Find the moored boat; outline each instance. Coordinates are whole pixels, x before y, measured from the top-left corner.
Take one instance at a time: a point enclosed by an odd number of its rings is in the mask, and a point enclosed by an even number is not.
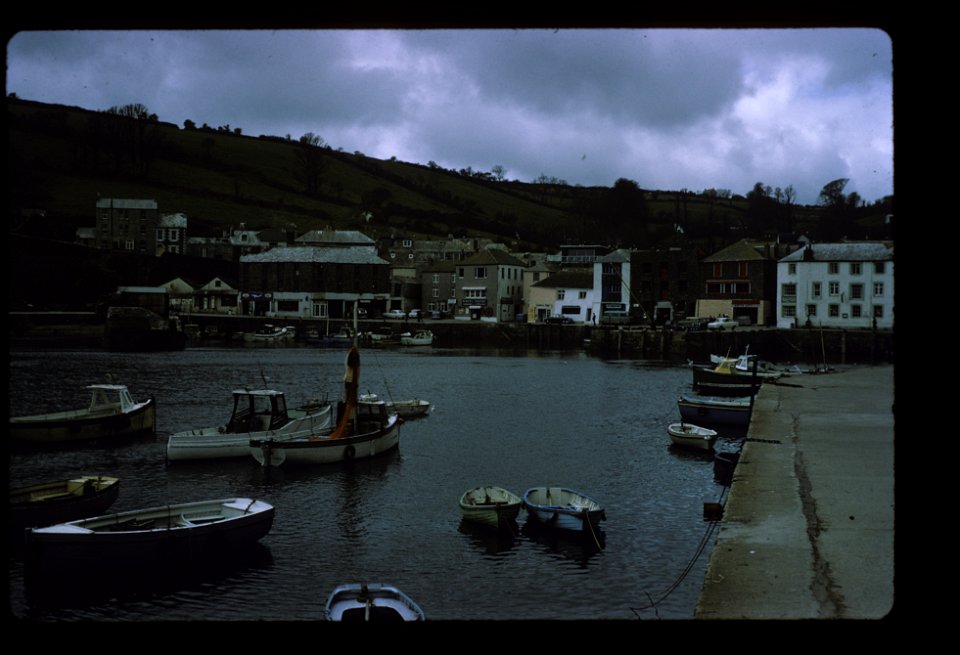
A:
[[[330,428],[332,424],[332,403],[322,403],[288,410],[283,392],[269,389],[251,390],[233,390],[234,405],[231,417],[225,425],[179,432],[169,436],[166,451],[167,461],[228,458],[249,456],[251,439],[281,439],[308,435]]]
[[[362,622],[390,622],[421,621],[425,620],[425,614],[418,604],[398,588],[392,585],[380,583],[355,583],[342,585],[335,588],[328,598],[324,610],[324,619],[329,621]]]
[[[274,506],[262,501],[248,498],[227,498],[178,504],[121,512],[26,530],[26,551],[30,565],[104,566],[111,567],[131,563],[168,562],[172,560],[193,560],[228,552],[232,548],[257,541],[269,532],[274,518]]]
[[[295,329],[291,326],[284,327],[265,324],[262,328],[252,332],[247,332],[243,334],[243,340],[247,343],[255,344],[270,343],[276,343],[295,339],[296,333]]]
[[[339,405],[336,429],[315,432],[293,438],[262,438],[249,440],[249,452],[263,466],[279,466],[283,464],[324,464],[369,457],[384,453],[398,446],[401,418],[396,414],[388,411],[384,400],[361,400],[357,393],[360,360],[357,348],[353,346],[347,354],[344,399]]]
[[[400,338],[401,345],[412,346],[425,346],[432,345],[434,338],[432,331],[428,330],[419,330],[414,333],[404,333]]]
[[[714,430],[688,423],[680,422],[668,425],[668,432],[674,445],[681,447],[704,450],[711,450],[719,434]]]
[[[495,528],[501,528],[508,525],[511,521],[515,521],[523,504],[523,500],[518,496],[503,488],[495,486],[483,486],[468,490],[460,497],[459,504],[463,517],[468,520]]]
[[[584,531],[595,527],[606,518],[604,506],[594,499],[583,493],[572,489],[560,487],[532,487],[523,493],[523,502],[530,516],[541,524],[561,529]]]
[[[91,393],[91,402],[86,408],[9,418],[10,437],[15,441],[37,445],[51,445],[134,436],[140,434],[153,432],[155,428],[155,402],[153,398],[138,402],[134,401],[125,385],[113,384],[94,384],[86,387]]]
[[[752,397],[723,397],[701,396],[685,394],[678,401],[678,407],[682,421],[700,425],[717,426],[745,427],[749,425],[752,408]]]
[[[28,527],[45,526],[102,514],[117,500],[119,492],[119,478],[104,476],[81,476],[76,478],[54,481],[14,488],[10,490],[9,501],[9,518],[11,525],[19,529]]]
[[[418,399],[406,399],[408,400],[390,401],[384,401],[388,411],[395,413],[404,419],[408,419],[419,418],[427,415],[433,407],[429,401]],[[379,399],[378,395],[371,393],[360,395],[360,401],[374,401]]]

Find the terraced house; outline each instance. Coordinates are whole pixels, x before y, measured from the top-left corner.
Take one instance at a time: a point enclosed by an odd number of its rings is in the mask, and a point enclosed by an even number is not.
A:
[[[525,266],[521,260],[502,250],[496,249],[484,249],[457,265],[457,282],[456,287],[457,315],[474,318],[487,317],[503,322],[516,320],[517,315],[522,312],[523,282],[522,272]]]
[[[777,328],[787,328],[807,326],[845,328],[868,328],[891,329],[894,324],[894,250],[892,242],[812,243],[778,261]]]

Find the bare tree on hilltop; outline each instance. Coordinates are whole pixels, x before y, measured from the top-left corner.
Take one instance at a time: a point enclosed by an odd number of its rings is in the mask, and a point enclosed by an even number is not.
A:
[[[298,157],[303,167],[303,175],[307,194],[316,195],[319,191],[322,173],[325,167],[322,150],[326,144],[321,136],[309,132],[300,137],[299,144]]]

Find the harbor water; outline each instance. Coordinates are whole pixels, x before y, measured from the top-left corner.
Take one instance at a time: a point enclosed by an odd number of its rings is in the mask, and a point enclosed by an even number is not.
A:
[[[398,586],[418,602],[430,620],[647,620],[692,618],[712,545],[714,524],[704,518],[704,504],[719,502],[727,489],[715,478],[713,455],[679,450],[670,444],[666,425],[679,419],[676,399],[692,385],[689,367],[662,361],[601,359],[581,353],[420,348],[401,350],[365,349],[361,352],[360,390],[391,400],[423,398],[435,405],[429,417],[404,422],[398,449],[380,457],[346,464],[265,469],[252,459],[165,463],[165,439],[171,432],[225,424],[232,408],[232,389],[268,387],[284,391],[291,407],[315,398],[339,399],[346,351],[293,346],[200,348],[156,353],[20,350],[10,351],[10,413],[20,415],[86,406],[84,385],[112,380],[127,385],[136,401],[153,395],[157,403],[157,433],[118,444],[8,454],[11,487],[95,473],[121,478],[121,492],[111,512],[231,496],[262,499],[277,508],[272,531],[251,549],[156,579],[99,580],[95,584],[37,583],[25,575],[22,554],[12,548],[8,564],[11,615],[25,621],[310,621],[320,619],[327,595],[337,584],[380,581]],[[533,528],[522,511],[515,530],[496,535],[462,520],[457,501],[464,491],[479,485],[499,485],[519,494],[531,486],[566,486],[586,493],[607,506],[600,533],[576,536]],[[736,449],[735,439],[720,438],[717,449]]]

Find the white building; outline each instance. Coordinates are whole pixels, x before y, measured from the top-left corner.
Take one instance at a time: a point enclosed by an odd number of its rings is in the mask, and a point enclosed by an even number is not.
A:
[[[568,270],[555,273],[538,282],[532,284],[530,288],[530,300],[528,310],[528,320],[540,322],[552,316],[561,316],[566,317],[577,323],[591,323],[595,316],[594,309],[596,305],[593,272],[588,270],[584,271]]]
[[[841,328],[892,328],[894,323],[894,251],[892,242],[851,242],[847,243],[820,243],[810,244],[779,260],[777,266],[777,328],[802,327],[806,325]]]

